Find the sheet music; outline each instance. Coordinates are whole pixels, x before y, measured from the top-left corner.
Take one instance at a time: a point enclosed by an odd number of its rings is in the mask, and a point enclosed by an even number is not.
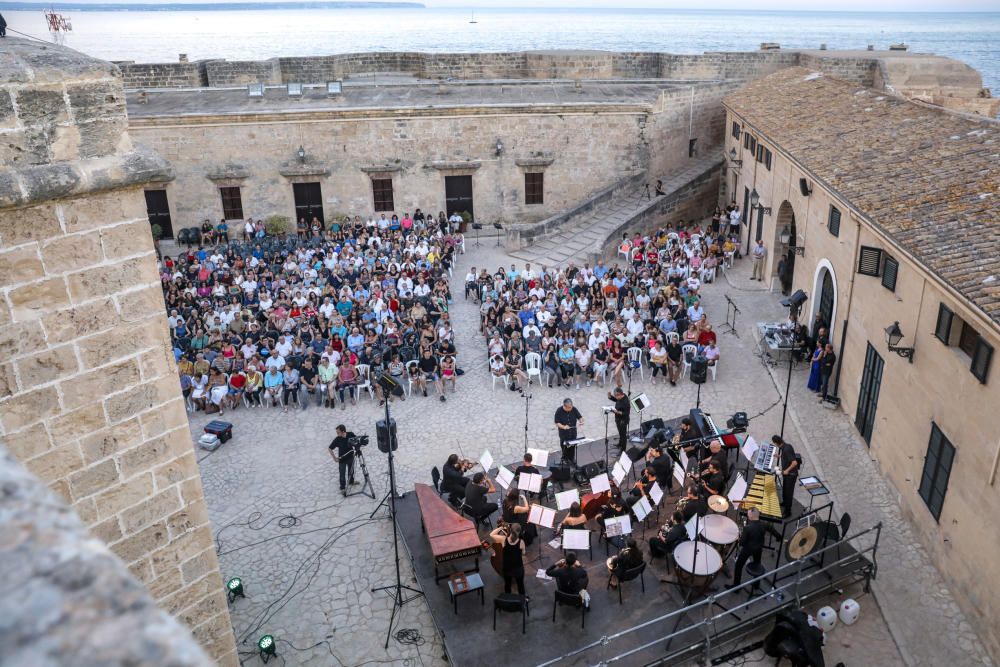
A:
[[[733,503],[741,501],[745,498],[748,488],[747,483],[742,474],[743,473],[738,472],[736,478],[731,487],[727,495],[728,499]]]
[[[741,451],[748,461],[753,462],[755,454],[759,450],[759,446],[752,436],[748,436],[743,446],[742,445]]]
[[[556,493],[555,497],[558,510],[568,510],[574,502],[579,504],[580,500],[579,490],[575,489],[571,489],[567,491]]]
[[[651,499],[654,506],[659,506],[663,498],[664,494],[662,489],[657,483],[653,483],[650,488],[649,495]]]
[[[610,491],[610,480],[606,472],[604,472],[590,479],[591,491],[594,493],[601,493]]]
[[[496,482],[505,490],[509,489],[510,486],[514,479],[514,473],[509,469],[502,465],[499,465],[496,477]]]
[[[688,467],[689,459],[687,455],[682,448],[678,450],[679,460],[683,470],[686,471]]]
[[[691,518],[685,525],[685,527],[689,540],[696,540],[697,531],[697,525],[699,518],[697,514],[694,514]]]
[[[628,471],[622,466],[620,461],[616,461],[614,465],[612,472],[612,477],[619,486],[628,474]]]
[[[631,472],[634,464],[632,460],[625,451],[623,451],[619,460],[618,461],[627,472]]]
[[[543,580],[552,580],[552,577],[548,576],[544,568],[539,568],[536,573],[536,578]]]
[[[622,536],[632,533],[632,527],[630,515],[623,516],[609,518],[605,520],[605,524],[606,534],[610,537]]]
[[[549,454],[547,450],[528,448],[526,452],[532,455],[532,464],[536,466],[547,467],[548,465],[548,456]]]
[[[494,459],[489,450],[484,450],[479,461],[482,466],[484,472],[488,472],[492,468],[494,461]]]
[[[536,493],[540,492],[543,479],[540,474],[527,473],[523,472],[519,474],[518,487],[519,491],[526,491]]]
[[[637,520],[641,522],[653,511],[648,499],[643,495],[632,507],[632,511],[636,516]]]
[[[556,515],[556,511],[538,504],[532,504],[529,511],[528,522],[552,529],[554,525]]]
[[[685,470],[680,464],[675,461],[673,468],[673,476],[682,487],[684,486],[685,478]]]
[[[590,531],[585,529],[571,529],[567,528],[563,530],[562,549],[590,549]]]

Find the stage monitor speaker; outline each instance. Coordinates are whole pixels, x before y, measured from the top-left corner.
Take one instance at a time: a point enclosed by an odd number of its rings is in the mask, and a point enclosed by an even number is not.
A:
[[[398,443],[395,418],[390,418],[388,427],[384,419],[376,421],[377,439],[377,445],[379,450],[384,453],[389,453],[391,444],[391,450],[396,451],[398,447]]]
[[[811,189],[808,182],[807,178],[800,178],[799,180],[800,190],[802,195],[808,197],[811,193]]]
[[[569,482],[571,479],[571,470],[569,465],[565,464],[553,464],[549,466],[549,468],[552,474],[552,482]]]
[[[586,478],[588,480],[602,473],[607,471],[606,462],[602,459],[587,464],[583,467],[583,471]]]
[[[705,357],[701,355],[696,355],[691,362],[690,379],[697,384],[702,384],[706,382],[708,365]]]
[[[809,299],[803,290],[799,289],[790,296],[780,301],[781,306],[789,307],[797,309]]]
[[[651,430],[662,430],[665,426],[664,420],[661,418],[655,418],[641,422],[640,431],[643,437],[647,437],[650,434]]]
[[[398,397],[404,396],[404,391],[402,385],[390,375],[387,373],[383,373],[377,378],[376,382],[382,389],[385,394],[391,394]]]

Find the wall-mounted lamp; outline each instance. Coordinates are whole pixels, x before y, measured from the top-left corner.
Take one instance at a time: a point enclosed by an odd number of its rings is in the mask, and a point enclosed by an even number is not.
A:
[[[729,155],[731,163],[738,167],[741,167],[743,162],[742,160],[737,159],[737,153],[735,148],[731,148]]]
[[[804,256],[805,247],[791,245],[792,240],[789,226],[785,225],[780,232],[779,239],[782,244],[788,247],[788,250],[792,251],[795,255]]]
[[[885,329],[886,339],[889,351],[894,351],[900,356],[907,359],[912,363],[915,351],[914,347],[901,347],[897,344],[903,339],[903,334],[900,329],[898,320]]]
[[[760,204],[760,199],[759,195],[755,189],[751,193],[750,198],[750,202],[751,208],[757,208],[761,210],[764,214],[769,215],[771,214],[771,208],[764,206]]]
[[[305,162],[306,154],[304,147],[300,145],[300,146],[297,152],[297,155],[300,162],[303,163]]]
[[[497,157],[501,155],[504,149],[504,147],[502,141],[498,138],[496,141],[495,149]]]

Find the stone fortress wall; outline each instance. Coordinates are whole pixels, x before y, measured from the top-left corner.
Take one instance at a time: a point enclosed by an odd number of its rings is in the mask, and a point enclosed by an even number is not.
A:
[[[94,537],[105,543],[162,608],[186,625],[217,665],[237,665],[235,643],[164,314],[164,306],[142,187],[171,178],[169,165],[157,155],[134,147],[128,134],[124,92],[118,70],[111,65],[56,46],[8,37],[0,42],[0,126],[4,139],[0,154],[0,444],[73,510]],[[61,539],[62,579],[52,580],[24,565],[24,580],[40,594],[20,610],[29,619],[3,612],[23,630],[3,652],[34,656],[11,664],[62,664],[81,654],[104,664],[136,664],[164,656],[150,640],[147,656],[126,658],[145,633],[166,627],[160,622],[129,634],[128,623],[97,602],[118,589],[114,604],[140,612],[148,606],[108,560],[87,541],[71,537],[74,526],[46,524],[48,505],[35,517],[26,511],[0,515],[3,533],[14,538],[0,541],[0,562],[12,565],[31,560],[32,542],[38,540],[38,555]],[[88,625],[34,632],[50,617],[72,622],[75,609],[95,603]],[[207,660],[178,636],[175,650],[189,655],[170,664],[205,664]],[[5,500],[22,486],[16,481],[3,484]],[[74,641],[54,642],[56,636],[74,637]]]

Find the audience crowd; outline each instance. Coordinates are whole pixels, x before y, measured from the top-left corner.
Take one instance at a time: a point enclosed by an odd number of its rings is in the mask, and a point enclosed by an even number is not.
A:
[[[238,242],[216,229],[202,239],[206,243],[160,260],[159,268],[182,389],[190,409],[219,413],[243,405],[306,407],[310,402],[330,408],[356,402],[362,390],[384,401],[401,394],[397,387],[415,388],[425,396],[432,388],[443,403],[447,389],[454,392],[460,369],[449,312],[451,297],[448,280],[457,253],[464,252],[464,239],[450,224],[419,213],[368,220],[346,218],[324,226],[317,220],[287,236],[267,236],[261,227]]]

